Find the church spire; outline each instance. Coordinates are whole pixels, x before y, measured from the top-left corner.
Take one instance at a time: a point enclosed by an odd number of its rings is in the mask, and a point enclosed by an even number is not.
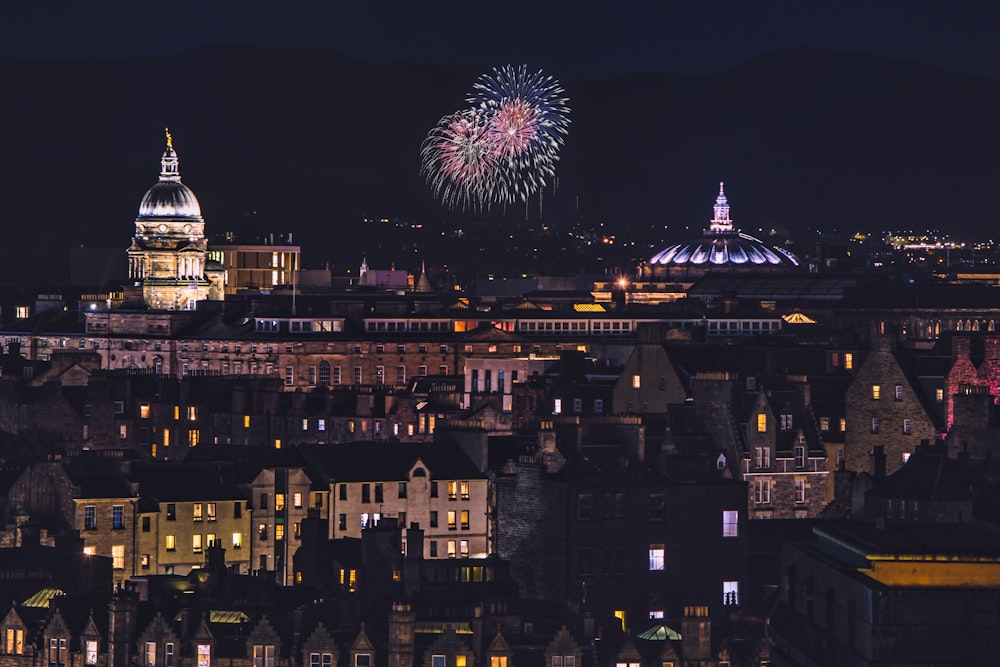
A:
[[[178,158],[173,146],[172,134],[170,133],[169,128],[165,128],[166,147],[161,158],[161,166],[160,181],[180,181],[179,166]]]
[[[714,216],[710,223],[710,231],[715,232],[725,232],[732,231],[733,225],[730,215],[730,209],[727,198],[724,192],[724,182],[720,182],[719,192],[713,207]]]

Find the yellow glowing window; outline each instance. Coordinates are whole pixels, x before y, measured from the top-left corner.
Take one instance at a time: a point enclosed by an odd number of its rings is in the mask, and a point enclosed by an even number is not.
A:
[[[638,374],[634,374],[632,377],[632,389],[641,389],[641,376]]]
[[[84,554],[89,555],[94,555],[96,552],[96,548],[93,546],[85,546],[83,550]]]
[[[277,449],[281,449],[282,445],[282,442],[280,438],[276,438],[274,442],[274,448]]]
[[[242,532],[233,532],[232,535],[232,545],[234,549],[240,549],[242,545]]]
[[[279,541],[284,539],[284,528],[285,528],[284,524],[275,524],[275,540],[279,540]]]
[[[458,483],[454,481],[450,481],[448,484],[448,496],[449,500],[457,500],[457,485]]]
[[[844,368],[849,370],[853,368],[853,353],[844,353]]]
[[[626,627],[626,614],[625,610],[614,610],[614,617],[620,620],[622,631],[624,631]]]
[[[766,413],[757,413],[757,432],[767,432],[767,417]]]
[[[244,415],[243,420],[243,427],[246,428],[250,428],[250,415]]]
[[[144,419],[148,419],[150,415],[150,406],[147,404],[141,404],[140,407],[140,418]]]
[[[170,429],[164,429],[163,434],[163,444],[166,448],[170,446]]]
[[[460,654],[455,656],[455,667],[466,667],[467,664],[465,655]]]
[[[176,539],[174,535],[165,535],[165,546],[166,550],[171,551],[175,550],[176,546]]]
[[[197,406],[188,406],[187,411],[187,419],[190,421],[197,421]]]
[[[348,590],[353,593],[356,589],[357,583],[357,570],[350,568],[348,576]]]
[[[175,405],[173,409],[173,417],[176,421],[180,419],[180,406],[176,405]]]
[[[456,511],[448,511],[447,515],[448,525],[448,530],[456,530],[457,528]]]
[[[880,385],[872,385],[872,400],[880,400]]]
[[[944,397],[944,391],[942,388],[938,388],[935,392],[935,398],[936,402],[942,402]]]
[[[460,490],[460,495],[462,500],[469,500],[470,492],[469,481],[462,481],[459,486]]]
[[[200,431],[197,429],[190,429],[188,432],[188,442],[189,446],[193,447],[198,445],[200,441]]]
[[[285,494],[281,493],[275,493],[275,510],[279,512],[285,510]]]
[[[490,667],[508,667],[507,656],[490,656]]]

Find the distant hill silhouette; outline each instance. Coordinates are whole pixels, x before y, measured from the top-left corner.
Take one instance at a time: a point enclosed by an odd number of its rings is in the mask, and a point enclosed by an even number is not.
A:
[[[329,51],[218,46],[155,59],[64,61],[0,60],[4,98],[0,108],[0,218],[4,231],[0,281],[11,281],[24,270],[32,281],[65,273],[67,247],[74,245],[127,247],[140,196],[157,178],[164,126],[171,126],[184,180],[200,198],[209,232],[292,231],[304,245],[306,265],[356,264],[374,232],[359,229],[362,216],[383,215],[457,227],[477,218],[500,224],[525,224],[524,209],[476,216],[441,209],[419,175],[419,147],[428,129],[443,115],[459,109],[480,71],[444,66],[362,63]],[[998,168],[1000,82],[871,56],[798,48],[764,55],[723,73],[700,76],[647,74],[588,82],[563,82],[572,107],[572,123],[558,169],[558,187],[544,197],[544,222],[559,228],[602,223],[621,239],[636,239],[638,257],[664,240],[700,230],[710,216],[718,181],[725,180],[735,222],[746,230],[776,227],[800,238],[814,228],[845,231],[935,227],[954,233],[992,234],[996,222],[992,199]],[[403,261],[388,247],[376,261]],[[526,215],[536,225],[539,206],[533,202]]]

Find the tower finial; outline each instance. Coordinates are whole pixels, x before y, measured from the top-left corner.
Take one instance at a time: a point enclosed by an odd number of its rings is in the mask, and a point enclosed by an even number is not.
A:
[[[166,144],[166,148],[172,149],[173,147],[172,140],[172,136],[169,130],[169,128],[165,128]]]

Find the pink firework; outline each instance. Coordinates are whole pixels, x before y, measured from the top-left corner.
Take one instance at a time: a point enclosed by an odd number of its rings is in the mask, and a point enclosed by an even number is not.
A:
[[[539,127],[538,111],[525,101],[519,99],[506,100],[497,107],[491,118],[489,127],[491,136],[501,156],[507,159],[525,153],[538,139]]]
[[[476,207],[489,200],[488,191],[495,176],[498,162],[498,152],[488,128],[488,121],[484,115],[472,110],[467,110],[444,117],[429,133],[422,146],[422,165],[421,170],[434,190],[436,196],[449,206]]]

